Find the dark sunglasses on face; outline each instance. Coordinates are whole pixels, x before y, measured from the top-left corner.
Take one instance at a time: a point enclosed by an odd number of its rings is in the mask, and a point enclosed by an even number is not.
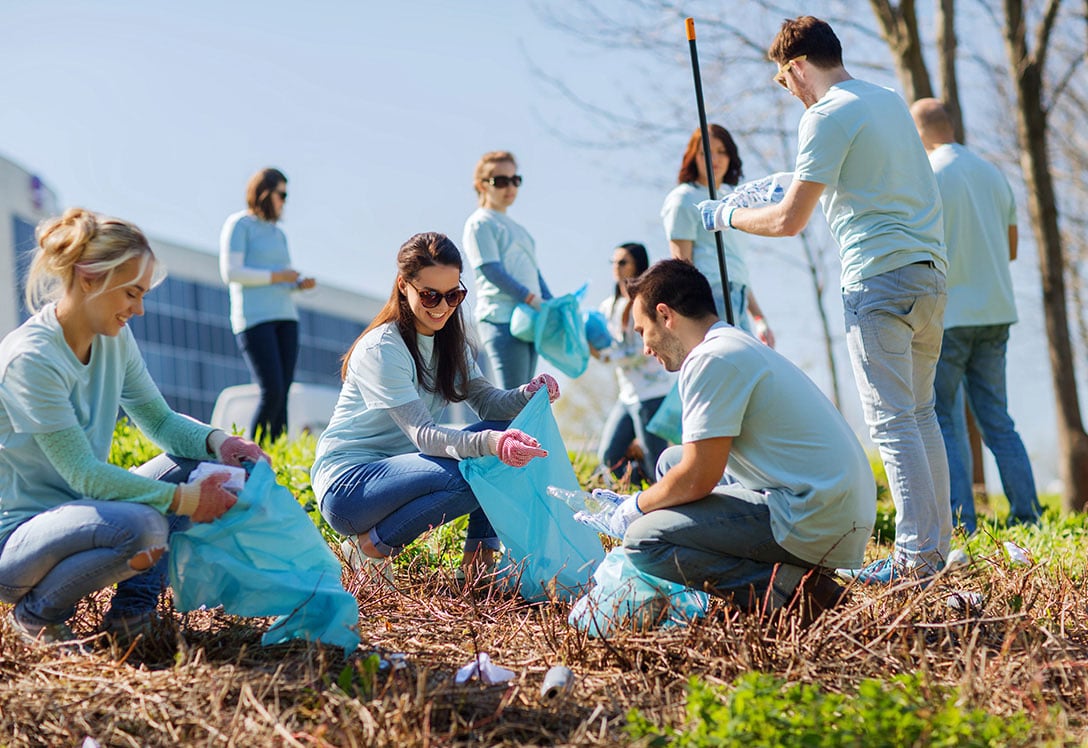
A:
[[[411,283],[410,284],[417,292],[420,298],[420,304],[425,308],[431,309],[437,307],[443,299],[451,309],[456,307],[463,301],[467,294],[467,290],[462,286],[456,289],[443,293],[427,288],[421,289]]]
[[[628,260],[625,258],[622,259],[612,260],[612,264],[620,267],[624,267],[628,264]]]
[[[524,178],[520,175],[515,175],[511,177],[505,176],[494,176],[485,180],[486,183],[493,187],[502,189],[512,185],[519,188]]]
[[[275,194],[277,194],[281,199],[282,200],[286,200],[287,198],[287,192],[285,191],[276,191]]]

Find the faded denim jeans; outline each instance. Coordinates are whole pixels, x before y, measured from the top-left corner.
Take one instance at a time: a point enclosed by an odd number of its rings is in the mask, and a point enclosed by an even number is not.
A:
[[[1042,511],[1037,498],[1032,469],[1025,447],[1008,412],[1006,384],[1006,351],[1009,332],[1009,324],[957,327],[944,330],[942,350],[935,381],[936,411],[948,456],[951,491],[951,506],[954,519],[972,534],[977,526],[971,475],[972,464],[961,392],[965,394],[983,441],[994,455],[1003,488],[1010,504],[1010,522],[1035,522]]]
[[[627,464],[626,455],[632,441],[636,439],[643,449],[644,456],[636,470],[632,471],[632,482],[645,480],[651,483],[654,475],[653,469],[668,443],[660,437],[645,430],[645,424],[651,420],[665,398],[659,397],[628,404],[618,399],[607,416],[603,429],[598,451],[598,460],[614,477],[621,478]]]
[[[336,479],[320,499],[320,509],[323,516],[339,534],[350,536],[366,533],[377,549],[387,555],[396,555],[408,544],[428,530],[467,514],[469,518],[465,550],[470,553],[482,547],[498,551],[500,542],[487,517],[460,471],[458,460],[413,452],[355,466]],[[478,422],[464,430],[507,429],[508,422]]]
[[[511,389],[527,383],[534,376],[538,361],[538,354],[533,343],[526,342],[515,338],[511,332],[509,323],[495,323],[481,320],[478,324],[478,332],[497,386],[503,389]]]
[[[929,263],[914,263],[843,288],[843,299],[848,348],[869,433],[880,451],[896,511],[896,536],[894,560],[908,570],[932,571],[941,567],[949,551],[952,528],[948,465],[943,440],[934,409],[934,379],[941,345],[946,297],[945,276]]]
[[[128,616],[153,610],[165,585],[168,555],[164,552],[158,562],[142,573],[129,565],[130,560],[147,550],[166,547],[170,531],[188,526],[188,518],[166,515],[147,505],[123,501],[78,500],[66,503],[38,515],[17,526],[0,549],[0,600],[16,604],[17,618],[26,623],[39,626],[64,622],[73,615],[77,603],[85,596],[117,583],[119,588],[113,600],[110,615]],[[160,455],[134,472],[175,483],[182,482],[198,463]]]
[[[732,596],[734,604],[746,610],[777,609],[789,603],[801,579],[815,566],[786,551],[774,539],[766,493],[744,488],[726,476],[712,494],[698,501],[650,512],[634,520],[627,530],[622,544],[634,565],[646,573],[724,597]],[[658,479],[680,462],[683,447],[673,446],[665,450],[656,466]]]

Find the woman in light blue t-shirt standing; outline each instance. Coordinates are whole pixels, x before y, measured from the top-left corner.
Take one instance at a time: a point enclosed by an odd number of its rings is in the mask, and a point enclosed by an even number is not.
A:
[[[172,412],[150,377],[128,323],[134,315],[143,315],[143,298],[163,276],[144,235],[134,225],[77,208],[37,228],[38,247],[27,278],[27,306],[37,312],[0,342],[0,600],[14,605],[8,617],[13,629],[25,638],[49,643],[73,639],[66,624],[82,597],[117,584],[102,628],[116,634],[148,633],[167,572],[168,535],[192,522],[213,522],[237,501],[222,485],[229,476],[222,471],[181,486],[201,460],[235,465],[267,458],[257,445]],[[131,472],[107,463],[119,407],[151,440],[169,451]]]
[[[708,199],[708,180],[701,130],[696,129],[690,137],[682,159],[677,179],[678,184],[666,197],[661,212],[671,257],[693,263],[710,283],[719,317],[725,321],[724,302],[714,234],[703,228],[698,202]],[[722,232],[732,309],[736,326],[753,334],[763,342],[773,347],[775,338],[763,318],[762,311],[749,285],[749,273],[744,257],[747,239],[739,232]],[[715,181],[716,194],[720,198],[738,184],[742,173],[742,163],[736,144],[726,128],[712,123],[709,128],[711,144],[712,174]]]
[[[286,431],[288,398],[297,359],[299,336],[298,313],[291,293],[312,288],[317,283],[292,268],[285,234],[277,224],[282,215],[287,196],[286,177],[278,169],[266,168],[251,176],[246,191],[248,209],[231,215],[222,229],[220,241],[220,272],[224,282],[229,284],[232,329],[243,357],[260,391],[258,407],[250,426],[250,436],[274,439]]]
[[[482,343],[498,385],[503,388],[512,388],[527,383],[535,372],[538,357],[534,344],[516,339],[510,332],[510,321],[513,310],[521,302],[539,310],[541,300],[551,298],[551,294],[539,270],[534,241],[526,230],[507,215],[507,209],[515,202],[522,180],[512,153],[505,151],[493,151],[483,155],[475,167],[474,184],[480,207],[469,216],[464,227],[463,244],[465,252],[474,270],[477,295],[476,316]]]

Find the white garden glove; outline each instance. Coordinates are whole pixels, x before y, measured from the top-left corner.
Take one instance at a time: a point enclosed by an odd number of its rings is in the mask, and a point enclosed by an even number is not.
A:
[[[731,228],[730,219],[735,206],[727,205],[724,201],[716,200],[703,200],[696,205],[699,210],[703,227],[708,231],[723,231]]]
[[[629,525],[636,519],[643,514],[638,505],[638,497],[641,492],[631,495],[621,495],[606,489],[595,489],[590,495],[604,505],[600,511],[593,513],[581,511],[575,513],[574,519],[591,527],[601,533],[622,539]]]

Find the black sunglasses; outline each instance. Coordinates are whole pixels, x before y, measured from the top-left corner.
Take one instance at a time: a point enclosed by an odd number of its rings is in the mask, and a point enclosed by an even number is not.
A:
[[[420,298],[420,304],[425,308],[429,309],[437,307],[443,298],[451,309],[456,307],[465,299],[467,292],[463,285],[456,289],[443,293],[427,288],[421,289],[417,287],[409,281],[409,283],[417,292]]]
[[[282,200],[286,200],[288,195],[286,191],[278,191],[274,193],[277,194]]]
[[[494,176],[485,180],[486,183],[493,187],[501,189],[512,185],[519,188],[524,178],[520,175],[515,175],[511,177],[505,176]]]
[[[620,259],[611,261],[612,264],[621,267],[625,267],[629,262],[627,258]]]

